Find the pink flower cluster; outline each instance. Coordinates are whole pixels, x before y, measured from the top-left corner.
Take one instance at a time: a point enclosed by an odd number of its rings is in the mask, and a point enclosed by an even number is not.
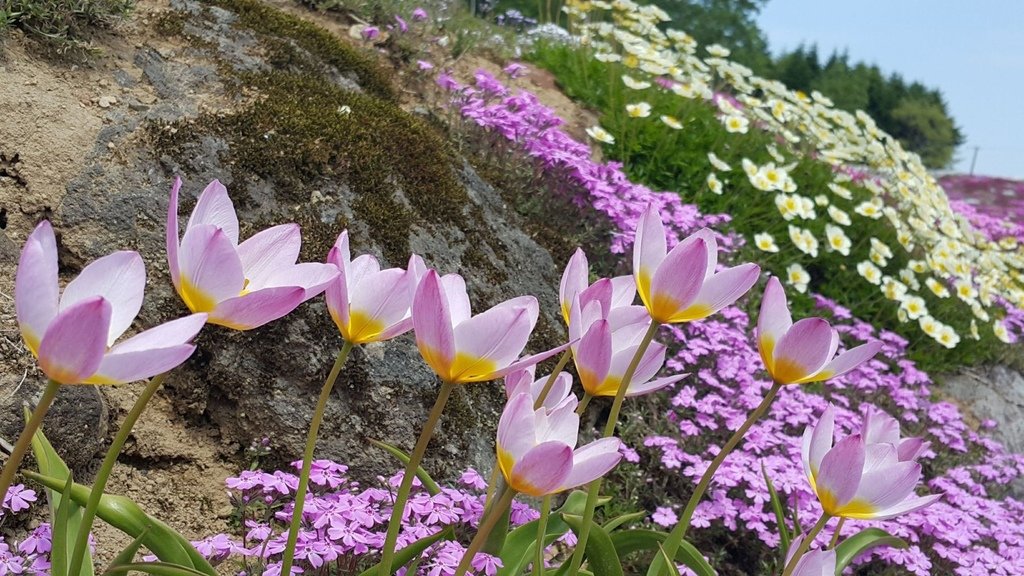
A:
[[[326,460],[313,461],[310,483],[311,495],[307,497],[295,556],[298,567],[308,573],[334,566],[353,568],[366,565],[365,559],[379,555],[401,474],[379,479],[381,487],[363,487],[347,478],[347,466]],[[220,533],[194,543],[198,551],[216,564],[233,556],[243,559],[247,574],[279,575],[281,554],[284,549],[298,477],[286,472],[245,471],[225,482],[244,524],[244,532],[241,541]],[[407,506],[398,548],[452,526],[462,526],[465,531],[475,528],[483,512],[486,480],[470,468],[460,478],[460,488],[443,487],[433,496],[416,479],[415,490]],[[424,551],[417,574],[440,576],[453,574],[465,550],[458,542],[442,540]],[[474,574],[493,575],[502,564],[497,558],[479,553],[473,562]],[[537,518],[539,514],[525,504],[513,503],[510,518],[512,525],[520,525]],[[298,461],[292,464],[298,469],[302,463]]]

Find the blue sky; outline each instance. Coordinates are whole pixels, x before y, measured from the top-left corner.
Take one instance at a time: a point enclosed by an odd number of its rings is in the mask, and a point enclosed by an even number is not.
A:
[[[766,32],[772,53],[797,47],[800,43],[816,43],[823,58],[834,49],[847,49],[851,60],[877,64],[885,73],[898,72],[908,81],[919,81],[929,87],[941,89],[952,115],[966,137],[966,143],[958,150],[955,170],[965,172],[969,170],[974,145],[980,147],[974,173],[1024,179],[1024,0],[859,0],[842,3],[830,0],[769,0],[758,19],[759,26]]]

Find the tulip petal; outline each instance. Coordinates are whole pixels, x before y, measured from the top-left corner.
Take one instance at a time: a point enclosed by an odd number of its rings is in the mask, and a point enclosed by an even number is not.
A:
[[[558,441],[574,447],[578,441],[579,417],[575,412],[578,403],[567,402],[561,404],[549,412],[543,409],[535,411],[534,427],[536,442],[541,443],[549,441]]]
[[[834,352],[833,343],[833,330],[826,320],[813,317],[797,321],[777,343],[774,352],[774,371],[772,375],[776,382],[790,384],[798,382],[802,379],[815,374],[831,359],[830,353]]]
[[[464,278],[457,274],[448,274],[440,278],[440,280],[446,295],[450,312],[452,326],[456,326],[467,320],[471,317],[471,306]]]
[[[555,408],[562,402],[570,396],[572,385],[572,378],[570,374],[566,372],[560,372],[555,378],[549,391],[542,404],[543,407],[550,410]],[[548,378],[543,378],[536,381],[533,387],[536,392],[534,397],[540,394]]]
[[[877,520],[884,520],[922,509],[930,505],[942,497],[942,494],[935,494],[921,497],[913,495],[901,502],[885,509],[878,510],[871,518]]]
[[[606,278],[602,278],[579,293],[580,306],[585,309],[591,302],[596,302],[599,307],[601,317],[606,317],[611,309],[612,287],[611,281]]]
[[[815,489],[825,512],[831,515],[837,515],[837,511],[850,501],[856,493],[860,482],[865,459],[865,448],[862,438],[858,435],[852,435],[840,441],[823,457],[819,471],[815,481]]]
[[[817,424],[812,427],[808,426],[804,434],[801,449],[802,460],[804,465],[805,472],[813,487],[820,469],[821,463],[824,457],[832,447],[834,438],[834,406],[829,403]]]
[[[174,346],[106,355],[93,375],[82,382],[86,384],[106,385],[127,383],[145,379],[168,371],[178,366],[190,357],[196,347],[190,343]]]
[[[877,512],[897,505],[913,494],[915,488],[921,477],[921,465],[915,462],[902,462],[895,465],[863,474],[858,489],[850,502],[842,506],[844,516],[867,519],[873,518]]]
[[[187,316],[170,321],[144,331],[124,341],[119,343],[109,350],[108,354],[120,354],[174,346],[188,343],[196,336],[206,323],[208,314],[200,313]]]
[[[522,358],[511,364],[508,367],[500,369],[493,373],[487,375],[476,377],[470,381],[485,381],[500,378],[509,373],[534,365],[560,353],[567,349],[574,342],[570,342],[544,352]]]
[[[510,487],[518,492],[533,496],[542,496],[556,492],[570,474],[573,467],[573,448],[559,441],[551,441],[537,445],[516,462],[508,481]]]
[[[87,265],[76,278],[66,286],[60,301],[60,309],[64,310],[77,303],[99,295],[108,301],[112,309],[110,328],[106,344],[110,346],[126,331],[141,308],[145,287],[145,268],[141,257],[138,253],[130,251],[119,251],[100,258]]]
[[[59,292],[58,277],[58,262],[56,242],[51,224],[47,221],[42,221],[28,237],[21,253],[15,279],[15,306],[17,320],[25,343],[34,355],[38,355],[39,346],[48,326],[58,313]]]
[[[707,265],[705,273],[705,280],[709,279],[711,276],[717,272],[718,258],[718,253],[717,240],[714,232],[708,228],[702,228],[686,239],[693,238],[699,238],[703,240],[707,254]]]
[[[241,263],[235,247],[222,230],[211,225],[202,225],[188,228],[183,237],[179,252],[181,286],[180,293],[187,306],[194,312],[212,312],[220,302],[240,295],[246,284]]]
[[[666,346],[657,342],[652,342],[644,353],[631,379],[630,388],[636,383],[643,383],[653,378],[661,369],[664,363],[666,355]],[[620,374],[624,375],[630,361],[635,353],[633,348],[623,370]],[[620,352],[616,354],[615,361],[617,363],[620,357],[626,356]]]
[[[44,373],[51,379],[62,384],[79,384],[95,373],[104,356],[112,313],[111,304],[99,295],[79,302],[60,312],[49,325],[41,341],[39,348],[39,364]]]
[[[325,291],[325,298],[329,312],[340,332],[344,335],[349,323],[350,298],[349,293],[349,278],[350,272],[349,267],[347,239],[347,232],[343,232],[336,243],[331,249],[327,257],[327,262],[335,266],[340,274],[327,287]]]
[[[279,269],[266,278],[267,284],[263,286],[255,286],[251,288],[252,292],[266,288],[293,287],[301,287],[304,291],[304,301],[312,298],[323,292],[326,288],[339,274],[336,266],[329,264],[308,262],[296,264]]]
[[[684,373],[658,379],[650,380],[636,384],[631,383],[625,394],[628,398],[647,394],[655,392],[667,387],[681,380],[689,375],[688,373]]]
[[[236,212],[225,188],[218,180],[212,180],[200,195],[196,205],[190,217],[186,227],[186,231],[196,226],[205,225],[211,225],[222,230],[233,246],[238,246],[239,228]]]
[[[664,259],[656,271],[650,285],[649,301],[645,301],[652,318],[661,323],[669,323],[684,310],[688,309],[697,297],[704,281],[707,267],[707,252],[705,243],[702,238],[686,240],[675,247]]]
[[[509,400],[500,417],[497,429],[497,438],[498,462],[506,476],[510,475],[515,462],[519,460],[533,447],[537,444],[535,432],[535,412],[533,408],[534,398],[529,394],[524,392],[514,396]]]
[[[435,270],[429,270],[420,282],[415,294],[412,307],[412,316],[417,346],[426,363],[439,375],[443,378],[447,377],[455,357],[455,339],[447,290]]]
[[[237,246],[237,252],[250,291],[272,286],[267,280],[281,269],[288,269],[295,265],[301,245],[301,236],[298,224],[285,224],[262,230]]]
[[[350,313],[351,317],[349,329],[352,333],[345,337],[354,343],[360,343],[379,340],[384,330],[408,317],[416,286],[413,272],[395,268],[391,268],[367,277],[358,286],[351,296]]]
[[[691,304],[674,318],[672,322],[684,322],[702,319],[732,304],[749,291],[760,275],[760,268],[754,264],[747,263],[718,272],[704,281],[699,292]]]
[[[300,286],[267,288],[222,301],[209,314],[209,323],[216,324],[238,330],[247,330],[255,328],[282,317],[288,314],[305,301],[305,292]]]
[[[792,321],[784,289],[778,277],[773,276],[768,281],[763,294],[757,326],[757,334],[759,350],[766,369],[771,373],[774,369],[773,355],[775,346],[792,325]]]
[[[613,309],[632,305],[636,297],[637,290],[635,280],[632,276],[619,276],[611,278],[612,289],[611,308]]]
[[[498,305],[457,325],[454,330],[457,355],[452,370],[452,376],[458,380],[468,377],[472,378],[491,373],[510,364],[523,350],[534,327],[536,316],[539,311],[537,301],[530,296],[523,299],[514,299]]]
[[[593,324],[580,341],[573,357],[581,383],[585,390],[592,395],[600,390],[600,386],[608,376],[612,358],[612,336],[608,321],[600,320]]]
[[[826,365],[819,373],[814,376],[813,381],[819,381],[838,376],[846,373],[873,358],[882,346],[882,342],[875,340],[843,352]]]
[[[173,284],[176,290],[180,293],[180,268],[178,256],[180,238],[179,233],[178,212],[178,202],[179,192],[182,185],[182,179],[176,176],[172,188],[168,208],[167,224],[165,237],[168,266]]]
[[[864,437],[866,444],[885,443],[896,445],[900,442],[900,424],[896,419],[882,411],[870,406],[865,414],[860,434]]]
[[[640,217],[636,227],[633,251],[633,274],[638,292],[645,305],[649,308],[651,304],[651,283],[656,272],[665,258],[667,251],[667,247],[664,228],[660,215],[653,205],[649,205]]]
[[[564,321],[568,324],[569,320],[569,312],[572,302],[582,291],[586,289],[589,281],[589,265],[583,249],[577,248],[567,264],[560,281],[559,292],[559,300]]]
[[[908,461],[915,460],[923,454],[929,448],[930,443],[921,438],[906,438],[901,440],[898,446],[898,457],[900,461]]]
[[[580,486],[603,476],[616,466],[621,459],[622,455],[619,451],[622,444],[618,438],[611,437],[600,439],[578,448],[573,453],[573,465],[570,473],[561,484],[559,491],[571,489]]]

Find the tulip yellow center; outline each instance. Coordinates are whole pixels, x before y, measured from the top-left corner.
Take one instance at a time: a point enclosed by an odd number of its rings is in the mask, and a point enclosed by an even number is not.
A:
[[[186,277],[182,276],[180,280],[180,294],[183,300],[192,312],[196,313],[213,311],[216,307],[217,303],[215,299],[197,287]]]
[[[33,355],[33,356],[38,358],[38,350],[40,343],[40,338],[26,327],[21,327],[21,333],[24,341],[27,347]]]
[[[448,371],[451,378],[449,381],[463,383],[483,381],[491,379],[490,375],[497,371],[497,364],[490,359],[476,356],[462,352],[458,352],[455,357]]]
[[[696,303],[672,316],[668,323],[675,323],[699,320],[711,315],[714,311],[709,305]]]
[[[808,375],[807,368],[789,358],[776,358],[771,373],[774,380],[779,383],[784,384],[790,384],[795,383]]]
[[[383,322],[362,311],[354,310],[350,310],[348,325],[341,330],[346,340],[354,344],[362,344],[377,341],[383,331],[386,327]]]
[[[651,317],[656,321],[662,323],[669,323],[674,316],[678,314],[681,303],[665,293],[658,293],[652,295],[651,301],[648,307]]]

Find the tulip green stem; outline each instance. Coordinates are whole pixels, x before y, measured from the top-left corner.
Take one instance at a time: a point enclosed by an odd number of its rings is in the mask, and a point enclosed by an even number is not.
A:
[[[541,515],[538,521],[538,530],[537,541],[535,549],[535,558],[533,568],[533,576],[542,576],[544,573],[544,559],[546,532],[551,505],[551,495],[546,495],[543,500],[541,507]]]
[[[544,386],[535,401],[534,406],[534,410],[540,409],[548,395],[559,373],[564,369],[571,357],[572,353],[571,348],[567,348],[561,356],[557,364],[549,376]]]
[[[577,415],[581,416],[585,413],[586,409],[593,398],[593,396],[587,392],[584,392],[583,398],[581,400],[578,406],[576,411]]]
[[[40,427],[45,416],[60,388],[61,384],[51,379],[48,383],[39,402],[32,413],[0,474],[0,503],[4,499],[20,465],[31,444],[32,439],[35,433]]]
[[[828,548],[830,550],[836,547],[841,536],[841,531],[845,522],[846,517],[840,517],[834,532]]]
[[[680,517],[680,520],[666,539],[663,546],[667,558],[673,558],[688,530],[695,510],[709,486],[711,481],[717,470],[755,422],[762,418],[778,393],[783,385],[774,383],[762,401],[726,443],[703,474]]]
[[[620,383],[604,430],[603,437],[610,437],[614,432],[625,394],[638,367],[640,362],[654,338],[661,324],[653,320],[639,345]],[[602,478],[597,478],[588,484],[588,494],[578,541],[572,558],[569,572],[570,576],[577,576],[581,567],[601,485]]]
[[[832,517],[824,512],[821,517],[804,538],[796,551],[793,555],[783,571],[782,576],[791,576],[793,573],[800,559],[809,549],[814,540],[827,523]]]
[[[451,382],[443,381],[438,396],[425,424],[405,470],[402,481],[396,497],[389,523],[383,548],[382,557],[378,570],[378,576],[389,576],[392,572],[395,550],[405,506],[409,497],[413,481],[426,450],[427,446],[451,393],[457,384]],[[513,493],[509,489],[508,494]]]
[[[322,422],[326,406],[336,381],[354,345],[346,339],[337,356],[333,366],[322,388],[309,428],[304,452],[302,468],[300,474],[286,546],[283,552],[281,574],[290,575],[301,522],[314,452],[319,429]]]
[[[113,468],[135,424],[145,409],[152,397],[161,386],[166,377],[166,372],[151,378],[126,416],[112,442],[94,480],[80,523],[80,528],[77,535],[67,574],[77,576],[81,571],[88,544],[88,538],[102,497]]]
[[[508,488],[485,517],[479,527],[477,533],[470,545],[465,552],[459,564],[456,569],[454,576],[462,576],[466,574],[475,555],[480,551],[497,522],[503,515],[505,511],[509,508],[516,493],[514,489]]]

